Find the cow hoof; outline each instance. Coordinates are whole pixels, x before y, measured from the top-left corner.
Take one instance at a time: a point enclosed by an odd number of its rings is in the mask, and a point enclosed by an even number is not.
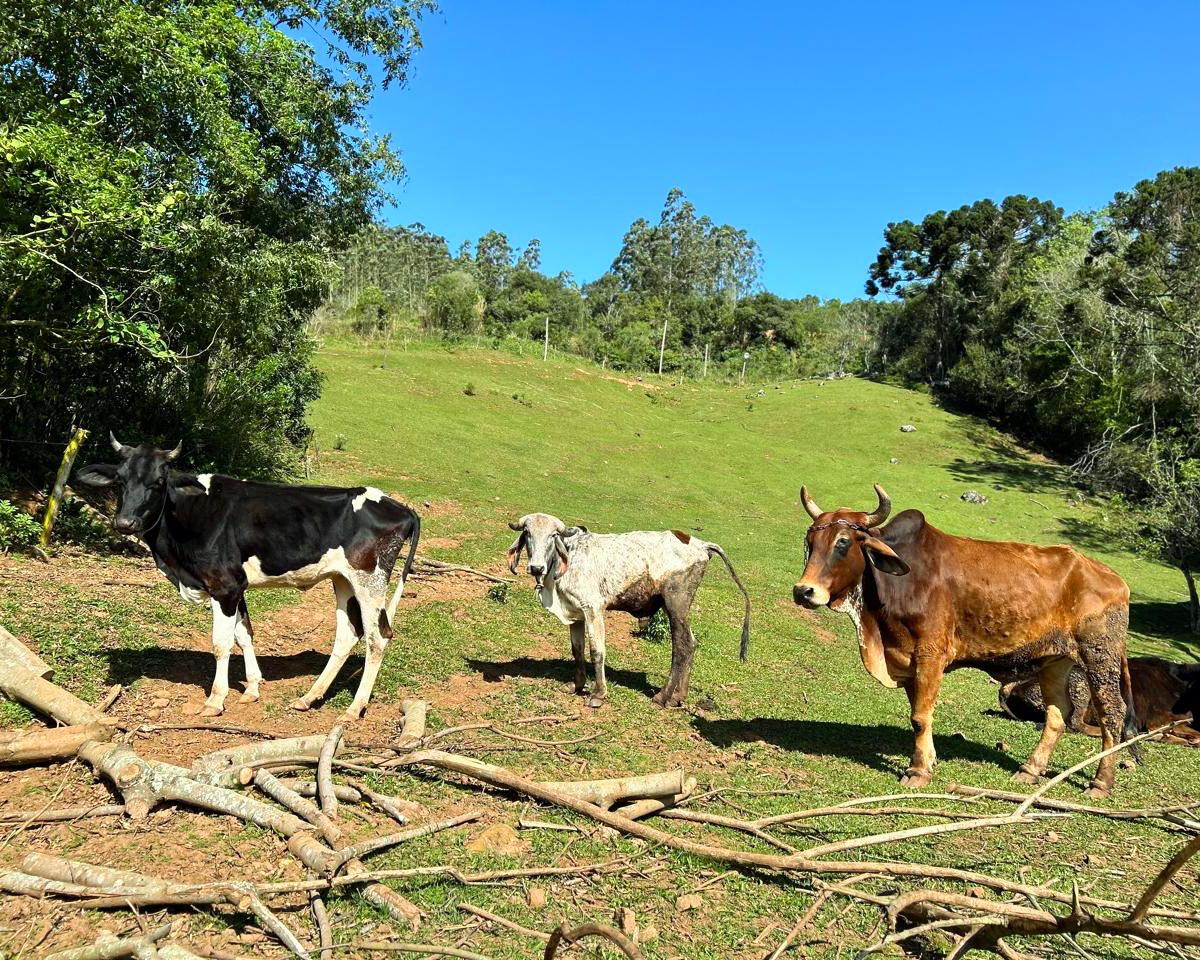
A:
[[[651,701],[655,706],[664,707],[667,705],[667,699],[664,695],[664,691],[660,691],[651,697]]]
[[[307,712],[310,708],[310,703],[303,699],[296,699],[289,704],[289,708],[295,711],[302,712]]]
[[[1095,781],[1093,781],[1085,792],[1085,796],[1093,800],[1106,799],[1110,796],[1111,787]]]
[[[932,779],[932,774],[928,772],[915,770],[910,768],[900,779],[900,785],[907,788],[916,789],[923,788],[929,785]]]
[[[257,702],[260,698],[260,694],[257,688],[248,689],[239,696],[239,703],[245,704]]]
[[[223,708],[212,705],[207,705],[207,703],[201,712],[201,716],[210,718],[220,716],[223,712]]]
[[[354,723],[360,720],[363,715],[363,710],[361,709],[348,708],[343,715],[344,722],[350,723]]]
[[[1014,782],[1025,785],[1035,785],[1041,782],[1043,778],[1039,775],[1025,769],[1021,769],[1012,775],[1011,780]]]
[[[598,709],[604,705],[605,699],[601,697],[593,695],[588,701],[588,707],[594,709]]]

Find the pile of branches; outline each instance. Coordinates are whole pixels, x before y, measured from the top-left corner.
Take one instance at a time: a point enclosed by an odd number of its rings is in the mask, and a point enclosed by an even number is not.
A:
[[[954,786],[945,794],[878,796],[746,821],[696,809],[721,791],[702,792],[680,771],[602,780],[546,783],[443,747],[456,735],[485,730],[532,746],[561,748],[588,740],[544,741],[481,723],[427,732],[425,702],[404,701],[402,727],[389,743],[350,744],[337,726],[326,735],[257,741],[203,755],[186,768],[141,757],[103,713],[47,680],[45,665],[9,635],[0,633],[0,692],[63,724],[59,728],[0,736],[0,764],[27,764],[78,758],[109,784],[121,802],[94,808],[4,814],[3,821],[20,827],[84,816],[125,816],[142,820],[161,804],[176,804],[237,818],[277,834],[309,874],[306,880],[267,883],[233,879],[197,885],[28,851],[17,870],[0,871],[0,889],[10,894],[53,899],[90,909],[174,908],[251,913],[261,928],[299,957],[330,956],[336,945],[324,897],[331,891],[356,887],[367,900],[415,932],[423,919],[419,908],[386,882],[443,876],[465,885],[526,877],[604,873],[623,868],[619,862],[467,874],[447,864],[371,871],[365,861],[383,850],[478,820],[483,811],[469,810],[450,818],[409,825],[424,809],[367,785],[362,776],[404,778],[417,770],[575,812],[610,830],[742,870],[806,877],[815,900],[768,957],[779,958],[833,896],[877,906],[886,927],[881,939],[862,949],[863,956],[936,932],[954,937],[949,958],[979,950],[1010,958],[1023,956],[1005,938],[1073,938],[1082,933],[1121,938],[1180,955],[1200,944],[1200,910],[1158,906],[1159,895],[1200,849],[1200,827],[1193,804],[1142,810],[1115,810],[1049,799],[1044,794],[1096,757],[1062,772],[1028,795]],[[933,864],[845,858],[846,853],[932,835],[1011,828],[1066,815],[1152,821],[1184,838],[1177,853],[1134,902],[1122,902],[1018,881],[977,871]],[[846,816],[927,816],[933,823],[796,849],[772,831],[788,823]],[[634,938],[603,922],[535,931],[466,904],[469,913],[539,941],[548,960],[564,946],[587,937],[602,937],[631,959],[641,956]],[[185,947],[164,943],[169,925],[125,941],[109,941],[57,955],[74,960],[123,956],[192,957]],[[773,848],[774,852],[754,852],[691,839],[646,823],[649,817],[744,833]],[[339,803],[368,804],[402,828],[351,843],[338,820]],[[299,894],[308,898],[319,943],[308,945],[279,915],[275,905]],[[457,947],[390,941],[373,949],[488,960]],[[1007,805],[1004,813],[974,813],[971,807],[985,800]],[[954,802],[954,811],[911,805],[914,799]],[[1118,747],[1161,735],[1161,729]]]

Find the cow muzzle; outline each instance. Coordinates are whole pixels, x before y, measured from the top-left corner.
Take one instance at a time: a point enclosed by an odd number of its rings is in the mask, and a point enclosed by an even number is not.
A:
[[[135,519],[124,517],[118,517],[113,520],[113,526],[116,531],[123,534],[135,534],[141,531],[138,523]]]
[[[794,585],[793,590],[793,599],[796,604],[812,610],[829,604],[830,598],[829,591],[820,586],[801,582]]]
[[[529,564],[528,571],[535,581],[535,589],[542,589],[546,572],[545,567]]]

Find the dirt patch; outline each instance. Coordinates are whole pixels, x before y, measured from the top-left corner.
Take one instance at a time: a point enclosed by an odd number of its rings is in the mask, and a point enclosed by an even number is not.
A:
[[[621,384],[631,390],[636,389],[642,389],[650,391],[658,391],[659,385],[647,382],[640,378],[625,378],[615,374],[599,373],[592,371],[586,371],[579,368],[574,368],[574,372],[582,377],[591,378],[597,378]]]

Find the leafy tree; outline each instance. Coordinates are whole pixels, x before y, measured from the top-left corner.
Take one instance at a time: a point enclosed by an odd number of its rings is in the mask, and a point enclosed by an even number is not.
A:
[[[326,292],[330,252],[370,222],[385,182],[402,168],[386,141],[361,132],[374,86],[366,60],[380,58],[384,84],[403,83],[410,57],[421,43],[416,20],[431,6],[423,0],[271,0],[233,5],[220,0],[0,0],[0,290],[0,428],[0,436],[21,440],[63,437],[74,418],[102,437],[109,427],[130,438],[187,440],[189,459],[246,474],[285,474],[308,435],[304,412],[320,387],[303,324]],[[3,444],[0,457],[13,466],[44,467],[36,445]],[[303,34],[330,38],[320,52],[298,38]]]
[[[475,277],[463,270],[454,270],[435,279],[425,294],[429,310],[429,323],[440,332],[456,335],[477,333],[482,327],[485,302]]]
[[[486,298],[491,299],[504,289],[513,266],[514,256],[511,245],[506,235],[500,231],[491,230],[479,238],[475,248],[474,261],[474,271]]]

